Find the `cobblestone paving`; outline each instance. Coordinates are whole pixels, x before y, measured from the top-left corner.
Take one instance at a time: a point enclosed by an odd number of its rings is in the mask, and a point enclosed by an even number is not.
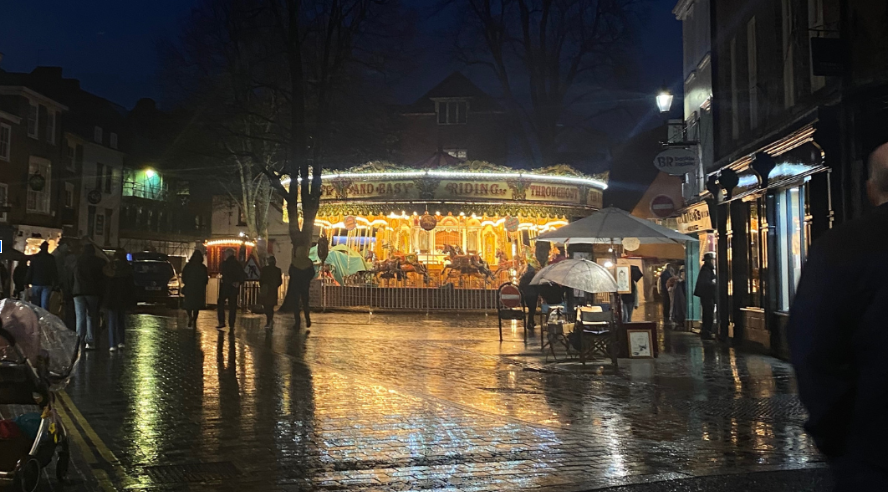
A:
[[[87,352],[67,393],[121,465],[112,478],[124,489],[257,490],[580,490],[749,471],[818,468],[821,464],[812,443],[800,428],[805,415],[796,397],[792,369],[782,361],[702,344],[690,334],[673,334],[659,341],[663,354],[656,360],[621,360],[618,373],[602,366],[581,372],[561,364],[543,364],[538,339],[525,345],[517,329],[507,330],[507,341],[498,343],[495,318],[476,316],[379,315],[330,313],[316,314],[309,338],[285,327],[284,317],[272,332],[262,329],[258,318],[243,318],[232,333],[218,334],[212,312],[202,312],[198,330],[185,328],[185,318],[168,315],[133,315],[125,353]]]

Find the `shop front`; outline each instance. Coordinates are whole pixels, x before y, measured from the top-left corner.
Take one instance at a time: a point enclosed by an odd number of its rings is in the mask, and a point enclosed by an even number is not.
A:
[[[40,245],[44,242],[49,243],[49,251],[51,252],[57,247],[62,234],[62,229],[25,225],[17,225],[15,237],[13,244],[15,249],[29,255],[33,255],[39,252]]]
[[[718,231],[719,277],[722,296],[720,322],[721,333],[741,342],[766,349],[787,357],[786,326],[791,305],[811,241],[831,226],[832,216],[829,178],[824,152],[814,139],[815,125],[809,125],[733,164],[719,174],[723,194],[717,211],[716,230]]]
[[[689,292],[686,299],[687,305],[687,326],[698,328],[701,318],[701,311],[699,299],[692,294],[702,265],[702,258],[708,253],[717,253],[717,238],[710,215],[709,207],[706,202],[701,201],[690,204],[684,208],[676,218],[678,231],[698,240],[696,247],[685,247],[686,284]]]

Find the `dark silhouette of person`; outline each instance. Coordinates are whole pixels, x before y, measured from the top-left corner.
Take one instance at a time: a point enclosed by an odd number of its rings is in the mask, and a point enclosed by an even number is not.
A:
[[[713,253],[706,253],[704,257],[703,263],[695,286],[694,295],[700,299],[701,305],[701,330],[700,334],[701,338],[708,340],[713,338],[713,329],[715,318],[715,309],[718,292],[717,285],[717,278],[715,270],[715,257]]]
[[[278,298],[278,290],[282,283],[282,274],[281,269],[276,266],[276,258],[270,255],[267,259],[267,264],[261,270],[259,282],[260,284],[260,303],[262,304],[266,320],[265,328],[273,328],[274,309],[277,304]]]
[[[884,144],[871,155],[869,161],[870,175],[867,187],[869,196],[876,208],[862,217],[845,223],[824,234],[811,248],[790,312],[788,335],[792,362],[797,374],[799,394],[810,415],[805,427],[831,466],[838,491],[875,491],[888,489],[888,373],[886,311],[888,307],[888,144]]]
[[[530,330],[533,330],[535,326],[535,319],[539,294],[537,286],[529,284],[538,272],[531,264],[527,263],[524,272],[519,279],[519,289],[521,293],[522,302],[527,309],[527,325]]]
[[[674,268],[671,264],[667,264],[661,273],[658,280],[658,289],[661,296],[661,301],[662,305],[664,326],[669,326],[671,323],[670,319],[671,311],[671,299],[668,292],[667,283],[674,275]]]
[[[204,256],[201,251],[196,249],[185,266],[182,271],[182,280],[184,285],[182,291],[184,296],[183,307],[186,312],[188,319],[188,327],[192,327],[196,328],[196,324],[200,310],[204,308],[206,303],[206,290],[208,283],[208,271],[206,267],[203,263]]]
[[[241,284],[247,279],[241,264],[237,259],[236,252],[230,248],[225,251],[225,259],[220,266],[221,276],[219,287],[219,294],[217,302],[218,320],[218,329],[222,330],[226,328],[225,321],[225,305],[227,301],[229,306],[228,325],[232,330],[235,327],[236,315],[238,304],[238,298]]]

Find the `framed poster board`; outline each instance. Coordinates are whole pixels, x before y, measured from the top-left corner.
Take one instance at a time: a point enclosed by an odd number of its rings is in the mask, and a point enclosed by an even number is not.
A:
[[[629,347],[629,358],[653,358],[653,342],[650,330],[642,329],[626,329]]]
[[[623,294],[631,294],[631,285],[630,272],[631,274],[630,266],[626,265],[619,265],[615,267],[615,277],[618,289],[618,293]]]

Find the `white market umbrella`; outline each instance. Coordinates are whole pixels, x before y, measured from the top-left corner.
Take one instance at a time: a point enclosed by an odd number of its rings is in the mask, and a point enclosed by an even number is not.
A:
[[[537,285],[547,282],[555,283],[567,287],[591,293],[610,293],[619,291],[617,284],[611,273],[604,267],[594,262],[583,259],[566,259],[543,268],[535,275],[530,284]]]
[[[659,225],[651,221],[636,217],[625,211],[614,207],[609,207],[596,212],[589,216],[555,230],[541,234],[535,240],[540,241],[577,244],[618,243],[626,238],[637,238],[640,244],[683,244],[689,241],[698,241],[693,238]]]

